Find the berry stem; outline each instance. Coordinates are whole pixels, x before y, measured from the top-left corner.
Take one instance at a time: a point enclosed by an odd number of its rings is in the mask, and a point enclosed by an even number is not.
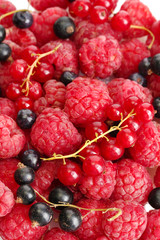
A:
[[[52,50],[48,52],[41,54],[37,54],[38,57],[37,58],[33,63],[30,67],[29,65],[29,71],[27,76],[23,81],[23,83],[19,86],[22,88],[24,87],[22,86],[26,85],[25,89],[22,89],[22,91],[24,93],[26,93],[25,96],[28,96],[29,92],[29,84],[31,84],[30,79],[31,76],[34,75],[34,68],[36,68],[38,63],[39,64],[41,63],[39,62],[40,60],[41,59],[49,55],[54,53],[54,52],[58,50],[58,48],[63,44],[60,44]]]
[[[51,161],[57,159],[75,158],[79,157],[79,153],[88,146],[95,142],[97,142],[98,139],[103,138],[105,137],[106,139],[106,135],[116,130],[121,130],[121,126],[123,122],[124,123],[129,117],[130,119],[130,117],[135,115],[134,110],[132,110],[123,120],[123,116],[121,113],[121,121],[118,126],[112,126],[109,130],[98,136],[92,140],[86,140],[85,144],[79,149],[74,153],[72,154],[66,155],[62,156],[64,155],[54,153],[53,156],[54,157],[46,158],[40,158],[44,161]]]
[[[109,211],[117,211],[117,215],[116,213],[113,217],[107,219],[108,221],[112,221],[119,217],[121,214],[122,216],[122,210],[118,208],[114,208],[100,209],[93,209],[81,207],[71,204],[67,203],[63,203],[63,202],[58,204],[54,204],[51,202],[50,202],[37,191],[34,188],[35,193],[41,198],[48,204],[51,206],[49,207],[55,207],[53,208],[61,207],[65,207],[67,206],[78,209],[89,211],[91,212],[92,211],[101,211],[103,214]]]
[[[153,33],[148,29],[143,26],[131,25],[130,28],[138,29],[143,30],[147,32],[151,35],[152,39],[151,43],[149,44],[148,49],[151,49],[153,44],[155,40],[155,37]]]
[[[22,9],[20,10],[15,10],[2,15],[1,17],[0,15],[0,21],[4,18],[18,12],[25,11],[30,11],[26,9]]]

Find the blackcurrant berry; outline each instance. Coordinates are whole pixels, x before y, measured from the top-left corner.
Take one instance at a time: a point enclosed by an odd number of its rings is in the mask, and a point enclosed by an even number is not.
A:
[[[15,13],[14,12],[13,19],[13,24],[18,28],[22,29],[29,28],[33,23],[33,18],[32,14],[28,11],[20,11]]]
[[[148,57],[144,58],[143,61],[142,59],[138,66],[138,70],[141,75],[146,76],[147,76],[149,71],[151,68],[151,57],[146,58]]]
[[[70,191],[67,187],[63,186],[60,186],[55,188],[50,192],[49,197],[49,201],[55,204],[63,203],[67,203],[72,204],[73,202],[73,195],[72,191]],[[64,208],[65,207],[57,207],[57,209],[61,209],[60,210]]]
[[[6,32],[4,27],[1,25],[0,26],[0,43],[4,40],[6,36]]]
[[[45,203],[41,203],[39,202],[31,206],[30,210],[29,211],[29,217],[33,224],[33,225],[40,226],[44,226],[50,223],[53,217],[53,212],[50,206],[49,206]]]
[[[154,99],[152,104],[153,104],[154,109],[158,112],[155,114],[156,119],[157,118],[160,118],[160,97],[158,97]]]
[[[138,83],[139,84],[144,87],[148,86],[147,85],[147,81],[145,77],[138,73],[134,73],[130,75],[129,78],[131,80]]]
[[[155,55],[154,55],[151,61],[151,69],[155,74],[160,75],[160,53]]]
[[[148,201],[151,206],[156,209],[160,209],[160,187],[153,189],[150,193],[148,197]]]
[[[20,128],[23,129],[30,129],[34,123],[36,119],[36,114],[32,111],[29,109],[22,109],[18,112],[16,121]]]
[[[74,34],[75,30],[75,26],[74,22],[71,18],[67,17],[60,17],[54,24],[53,28],[54,30],[55,35],[60,38],[63,39],[69,38],[70,37]]]
[[[23,164],[32,168],[35,170],[36,170],[40,167],[41,163],[40,155],[36,150],[30,149],[25,151],[20,155],[20,160]]]
[[[11,50],[10,46],[9,45],[4,43],[0,43],[0,61],[6,61],[9,57],[10,56],[12,51]]]
[[[79,76],[77,75],[73,72],[67,71],[66,71],[64,72],[63,73],[60,78],[60,81],[66,86],[70,83],[77,77]]]
[[[61,211],[59,215],[59,224],[61,229],[67,232],[69,232],[76,231],[81,225],[82,221],[82,217],[80,211],[77,209],[69,207],[67,207],[62,210]]]
[[[23,167],[21,167],[16,170],[14,174],[14,178],[15,180],[19,185],[28,184],[32,183],[34,181],[35,175],[34,170],[32,168],[25,166]]]
[[[30,185],[24,184],[26,185],[22,185],[18,188],[17,193],[17,202],[19,203],[23,203],[24,205],[28,205],[33,203],[34,202],[36,198],[36,194],[32,187]]]

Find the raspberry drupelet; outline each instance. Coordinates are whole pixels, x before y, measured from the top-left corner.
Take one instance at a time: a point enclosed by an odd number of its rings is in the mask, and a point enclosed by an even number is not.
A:
[[[159,97],[160,89],[160,76],[157,75],[153,73],[153,74],[147,77],[147,86],[150,90],[151,91],[154,98]]]
[[[13,3],[7,0],[1,0],[0,5],[0,16],[9,12],[17,10],[16,9],[16,8]],[[1,24],[6,28],[11,27],[13,24],[13,20],[12,22],[13,13],[12,15],[8,16],[3,19],[2,18]]]
[[[68,0],[45,0],[47,1],[41,0],[31,0],[30,3],[36,10],[42,11],[48,8],[54,7],[58,7],[65,8],[68,6],[69,2]]]
[[[4,114],[7,115],[15,120],[16,118],[16,110],[14,102],[7,98],[0,98],[0,114]]]
[[[70,240],[76,240],[80,239],[78,238],[71,233],[67,232],[64,231],[57,227],[55,227],[53,228],[45,234],[44,239],[45,240],[67,240],[65,239]]]

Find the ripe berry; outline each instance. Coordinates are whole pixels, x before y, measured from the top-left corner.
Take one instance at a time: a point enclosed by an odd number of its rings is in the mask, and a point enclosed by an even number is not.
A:
[[[0,43],[0,61],[6,61],[9,57],[10,56],[12,51],[9,45],[4,43]]]
[[[113,9],[113,5],[112,0],[94,0],[93,5],[94,6],[102,6],[105,7],[110,13]]]
[[[127,12],[123,10],[120,11],[112,17],[111,22],[111,26],[114,30],[118,31],[123,32],[129,29],[131,24],[131,20],[128,12]]]
[[[87,138],[87,139],[91,140],[104,133],[108,130],[108,129],[107,125],[103,122],[97,121],[95,122],[93,122],[87,125],[85,129],[85,134]],[[103,139],[99,139],[98,141],[102,140]]]
[[[32,111],[29,109],[22,109],[18,112],[16,121],[18,125],[21,129],[30,129],[34,123],[36,119],[36,114]]]
[[[21,52],[21,58],[24,59],[30,66],[37,58],[37,54],[40,54],[40,50],[37,46],[33,45],[32,45],[25,47]]]
[[[6,36],[6,32],[4,27],[1,25],[0,26],[0,43],[4,40]]]
[[[151,69],[155,74],[160,75],[160,53],[159,53],[155,55],[154,55],[152,59],[151,60]]]
[[[60,186],[55,188],[50,192],[49,197],[49,201],[55,204],[63,203],[66,204],[64,203],[72,204],[73,202],[73,192],[68,188],[64,186]],[[57,209],[61,210],[65,207],[57,207]]]
[[[49,206],[45,203],[41,203],[39,202],[31,206],[30,210],[29,211],[29,217],[33,224],[33,225],[40,226],[44,226],[50,223],[53,217],[53,212],[50,206]]]
[[[11,100],[15,100],[19,98],[21,96],[22,96],[21,88],[19,84],[17,83],[12,83],[14,82],[10,83],[7,87],[6,92],[6,96]]]
[[[52,65],[48,63],[44,63],[42,62],[41,64],[37,66],[35,73],[33,76],[34,80],[39,81],[37,82],[43,83],[53,78],[54,73],[54,69],[53,65]]]
[[[66,86],[70,83],[77,77],[79,76],[73,72],[67,71],[63,72],[63,73],[60,78],[60,81]]]
[[[54,24],[53,28],[54,30],[55,35],[60,38],[62,39],[66,39],[70,37],[74,34],[75,30],[75,26],[74,22],[71,18],[67,17],[60,17]]]
[[[147,103],[143,103],[139,105],[138,105],[135,110],[136,114],[136,118],[137,117],[139,121],[144,122],[145,122],[145,123],[153,120],[154,114],[154,109],[152,105],[153,104]]]
[[[123,112],[123,110],[120,104],[111,104],[113,105],[109,105],[106,110],[107,112],[107,116],[110,120],[117,121],[121,120],[121,115]]]
[[[33,102],[30,98],[26,97],[20,97],[16,100],[15,104],[16,103],[17,112],[18,111],[22,109],[31,109],[32,111],[33,107]]]
[[[13,24],[18,28],[22,29],[29,28],[33,23],[33,18],[32,14],[28,11],[20,11],[15,13],[14,12],[13,19]]]
[[[124,108],[128,113],[132,111],[132,110],[136,108],[136,106],[140,105],[142,102],[142,101],[139,97],[135,96],[131,96],[127,98],[124,103]]]
[[[22,167],[17,169],[14,174],[14,178],[16,182],[20,185],[27,184],[29,184],[33,182],[35,177],[35,174],[33,169],[29,167],[24,166]]]
[[[29,88],[29,92],[28,97],[33,100],[37,100],[38,99],[42,96],[42,91],[43,93],[42,87],[40,83],[36,81],[31,81],[30,84]]]
[[[122,130],[118,132],[116,139],[118,144],[122,147],[124,148],[128,148],[132,146],[136,141],[137,140],[137,136],[136,136],[135,132],[134,132],[128,128],[126,128],[122,129]]]
[[[22,203],[26,205],[32,204],[35,200],[36,198],[36,194],[32,187],[30,185],[24,184],[26,185],[22,185],[18,188],[17,193],[17,201],[18,203]]]
[[[153,104],[154,109],[157,111],[155,115],[156,118],[160,118],[160,97],[158,97],[154,99],[152,104]]]
[[[153,189],[150,193],[148,197],[148,201],[151,206],[156,209],[160,209],[160,187],[156,187],[158,188]]]
[[[59,224],[61,229],[67,232],[69,232],[76,231],[80,226],[82,222],[82,217],[80,211],[77,209],[69,207],[64,208],[60,213],[59,216]]]
[[[97,143],[93,143],[91,144],[86,147],[79,153],[82,157],[86,157],[92,155],[100,155],[100,150]]]
[[[102,24],[108,21],[109,14],[106,8],[102,6],[94,6],[90,11],[90,17],[92,22],[96,24]]]
[[[141,60],[138,66],[138,70],[141,75],[146,76],[147,76],[149,72],[151,69],[151,57],[146,58],[148,57],[144,58],[145,59]]]
[[[24,79],[26,75],[27,71],[28,65],[26,61],[22,59],[18,59],[14,61],[11,66],[10,69],[11,76],[13,77],[16,82],[22,82],[22,79]]]
[[[129,78],[131,80],[138,83],[139,84],[144,87],[147,87],[147,82],[146,78],[141,75],[142,74],[136,73],[134,73],[130,75]]]
[[[81,18],[88,16],[89,14],[89,10],[90,12],[91,5],[90,1],[86,0],[85,1],[77,0],[76,1],[72,3],[69,7],[69,13],[73,16],[74,16],[83,17]]]
[[[89,176],[94,176],[98,175],[103,172],[104,168],[104,160],[101,156],[97,155],[90,155],[92,156],[87,156],[83,162],[83,171]]]
[[[41,164],[40,154],[35,150],[31,149],[25,151],[21,154],[20,159],[20,160],[23,164],[32,168],[35,170],[39,169],[39,168]]]
[[[122,127],[127,125],[130,130],[134,132],[136,132],[140,129],[141,125],[140,121],[137,120],[136,117],[131,117],[125,121],[122,125]]]

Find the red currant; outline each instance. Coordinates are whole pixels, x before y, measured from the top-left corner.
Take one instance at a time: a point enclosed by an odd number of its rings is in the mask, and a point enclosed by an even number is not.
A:
[[[108,21],[109,14],[106,8],[102,6],[94,6],[90,11],[90,17],[92,22],[96,24],[100,24],[104,23]]]
[[[79,154],[80,155],[83,157],[86,157],[90,155],[100,155],[100,150],[97,144],[95,143],[91,143],[93,144],[89,145],[82,150]]]
[[[74,16],[83,17],[81,18],[88,16],[89,14],[89,10],[90,12],[91,5],[90,1],[86,0],[85,1],[83,0],[84,1],[80,0],[76,0],[78,1],[74,1],[71,5],[70,3],[69,10],[70,14],[73,16]]]
[[[91,140],[102,134],[106,132],[108,129],[107,125],[103,122],[100,122],[96,121],[98,122],[93,122],[87,125],[85,129],[85,133],[87,138],[90,140]],[[101,140],[100,138],[99,141]]]
[[[89,176],[95,176],[103,172],[104,168],[104,160],[101,156],[97,155],[91,155],[87,157],[86,157],[84,161],[83,162],[83,171]]]
[[[18,111],[22,109],[28,109],[32,110],[33,108],[33,102],[30,98],[26,97],[20,97],[16,100],[15,104],[16,103],[17,112]]]
[[[110,120],[117,121],[121,120],[121,115],[123,112],[123,110],[120,104],[111,104],[113,105],[109,105],[107,108],[107,116]]]
[[[21,96],[23,95],[21,91],[21,87],[20,86],[18,83],[10,83],[7,88],[6,91],[6,96],[11,100],[15,100]]]
[[[39,64],[35,70],[35,74],[33,75],[33,79],[39,82],[43,83],[53,78],[54,73],[54,69],[53,65],[52,65],[48,63],[41,63],[40,66]]]
[[[139,121],[138,120],[134,115],[133,117],[131,117],[125,121],[122,125],[123,126],[127,126],[131,131],[136,132],[140,129],[141,125],[141,122]]]
[[[118,144],[122,147],[124,148],[128,148],[132,146],[134,143],[135,145],[136,139],[137,141],[137,137],[135,133],[136,132],[134,132],[128,128],[126,128],[122,129],[122,130],[118,132],[116,139]]]
[[[27,71],[28,65],[26,61],[22,59],[18,59],[14,61],[11,66],[10,71],[11,75],[16,82],[21,82],[25,77],[27,73]]]
[[[154,109],[152,104],[148,103],[143,103],[139,105],[138,105],[135,110],[136,114],[136,116],[138,119],[140,121],[145,123],[153,120],[154,116]]]
[[[128,12],[127,12],[123,10],[120,11],[115,15],[112,17],[111,22],[111,26],[114,30],[118,31],[123,32],[129,29],[131,24],[131,20]]]
[[[42,88],[40,83],[35,81],[31,81],[29,88],[29,92],[28,97],[32,99],[32,100],[36,100],[42,96]]]
[[[102,6],[105,7],[110,13],[113,9],[113,4],[111,0],[95,0],[93,4],[95,6]]]
[[[127,98],[124,103],[124,108],[128,113],[132,111],[134,108],[135,110],[135,107],[142,103],[142,100],[136,96],[131,96]]]
[[[29,46],[24,48],[21,53],[21,57],[30,65],[37,59],[37,54],[40,54],[40,50],[37,46],[31,45]]]

